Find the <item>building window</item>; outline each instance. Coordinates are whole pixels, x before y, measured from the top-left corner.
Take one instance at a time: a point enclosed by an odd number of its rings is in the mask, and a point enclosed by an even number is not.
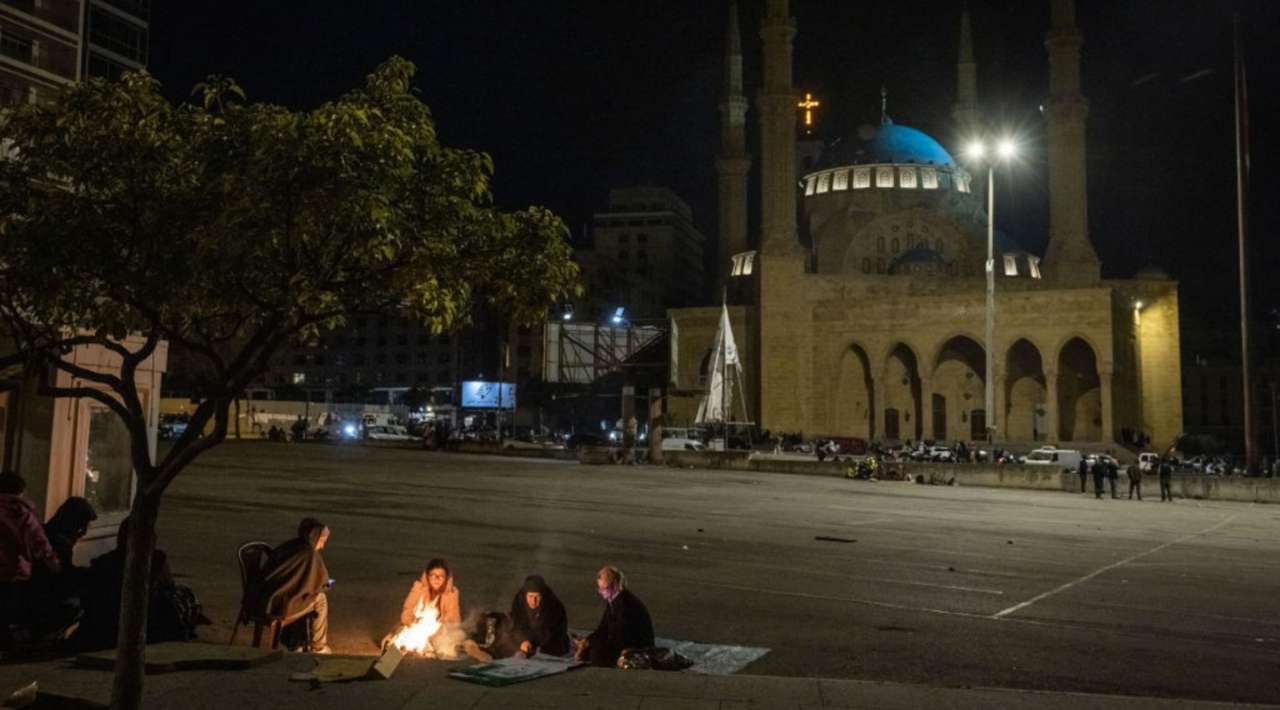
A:
[[[895,255],[900,251],[900,243],[898,238],[893,238],[891,242],[891,253]]]
[[[648,234],[641,234],[637,235],[637,244],[642,245],[647,244],[648,240]]]
[[[894,185],[894,171],[892,167],[878,167],[876,170],[876,184],[877,188],[892,188]]]
[[[306,372],[293,372],[291,376],[291,383],[295,385],[301,385],[306,384]]]
[[[1017,266],[1016,257],[1011,255],[1006,255],[1003,257],[1004,263],[1004,272],[1006,276],[1018,276],[1018,271]]]
[[[34,44],[33,40],[17,36],[9,32],[0,32],[0,54],[27,64],[32,64],[34,59]]]
[[[899,183],[901,188],[908,189],[915,189],[917,186],[917,178],[915,168],[909,167],[901,167],[899,170]]]
[[[805,196],[811,196],[815,193],[817,180],[815,176],[811,176],[806,179]]]
[[[1039,265],[1040,261],[1038,257],[1031,256],[1028,260],[1030,274],[1033,279],[1041,279],[1042,277]]]
[[[865,275],[871,273],[871,269],[872,267],[870,258],[863,258],[862,263],[862,271]]]
[[[827,172],[818,176],[817,186],[816,190],[817,194],[824,194],[830,191],[831,173]]]
[[[955,182],[957,190],[962,193],[970,193],[970,176],[962,174],[955,175]]]
[[[921,169],[921,186],[927,190],[938,189],[938,175],[935,168],[926,167]]]
[[[871,173],[870,168],[855,168],[853,172],[854,178],[854,189],[866,189],[870,187],[871,183]]]
[[[878,236],[876,240],[876,250],[878,254],[883,254],[885,251],[885,238],[882,236]]]
[[[885,259],[882,258],[877,260],[877,266],[876,271],[878,274],[882,274],[886,273],[886,264]]]
[[[833,191],[844,191],[848,189],[849,181],[849,171],[845,168],[834,173],[832,188]]]
[[[141,64],[145,64],[147,55],[147,37],[144,29],[114,14],[94,7],[90,14],[89,36],[92,43]]]
[[[120,419],[108,408],[91,403],[87,408],[87,449],[84,474],[84,496],[98,513],[124,512],[130,509],[133,475],[130,434]]]

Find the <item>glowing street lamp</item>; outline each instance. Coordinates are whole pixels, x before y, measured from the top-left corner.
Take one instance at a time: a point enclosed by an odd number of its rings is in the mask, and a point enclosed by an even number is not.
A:
[[[984,407],[988,442],[992,442],[996,423],[994,399],[994,324],[995,312],[994,207],[994,169],[996,162],[1007,162],[1017,157],[1018,147],[1012,139],[1003,138],[994,145],[994,150],[982,141],[973,141],[966,148],[967,156],[975,162],[986,162],[988,174],[988,214],[986,280],[985,329],[985,390]],[[993,159],[986,159],[990,153],[994,153]]]

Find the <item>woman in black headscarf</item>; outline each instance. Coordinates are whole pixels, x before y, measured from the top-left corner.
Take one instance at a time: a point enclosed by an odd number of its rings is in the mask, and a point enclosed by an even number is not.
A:
[[[69,497],[44,526],[44,530],[64,570],[71,570],[74,547],[87,532],[90,523],[98,518],[97,513],[87,499],[80,497]]]
[[[570,649],[566,608],[540,575],[532,575],[527,577],[512,601],[510,616],[510,633],[501,655],[509,656],[518,653],[528,657],[540,652],[551,655],[566,655]]]
[[[82,597],[89,580],[89,568],[73,566],[74,547],[87,532],[89,523],[97,519],[96,511],[84,497],[71,497],[66,500],[43,527],[45,534],[60,564],[60,571],[54,572],[43,566],[32,569],[32,599],[37,600],[32,613],[36,619],[41,633],[62,629],[78,616]]]

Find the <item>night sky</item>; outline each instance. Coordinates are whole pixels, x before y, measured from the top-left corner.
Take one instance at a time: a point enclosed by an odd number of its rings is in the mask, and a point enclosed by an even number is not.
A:
[[[504,207],[544,204],[559,212],[578,234],[591,213],[604,207],[609,187],[645,183],[669,186],[691,203],[703,232],[715,235],[715,173],[725,0],[535,0],[315,0],[275,4],[252,0],[184,0],[153,3],[151,68],[175,99],[185,98],[191,85],[214,72],[236,77],[252,99],[308,108],[355,86],[383,59],[397,53],[417,63],[422,97],[432,108],[446,143],[489,151],[496,161],[495,196]],[[1203,348],[1194,332],[1236,328],[1234,145],[1232,105],[1231,12],[1242,12],[1250,85],[1254,147],[1251,232],[1258,313],[1280,306],[1280,248],[1274,235],[1280,228],[1275,140],[1280,61],[1274,37],[1280,28],[1280,4],[1263,0],[1078,0],[1084,38],[1084,92],[1090,101],[1089,168],[1091,234],[1108,276],[1126,277],[1145,264],[1158,264],[1183,283],[1184,326],[1194,351]],[[818,95],[820,132],[828,138],[856,135],[858,125],[878,121],[880,86],[888,88],[890,117],[935,136],[959,158],[961,139],[950,127],[961,2],[792,0],[798,24],[795,84]],[[981,103],[992,125],[1017,134],[1027,157],[997,177],[997,226],[1031,250],[1041,251],[1048,226],[1042,104],[1048,86],[1044,43],[1049,3],[1029,0],[971,0]],[[761,0],[741,0],[749,96],[758,83]]]

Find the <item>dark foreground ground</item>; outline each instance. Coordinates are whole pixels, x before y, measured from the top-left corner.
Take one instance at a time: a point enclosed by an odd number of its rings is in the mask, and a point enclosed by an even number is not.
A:
[[[396,620],[402,598],[426,558],[444,555],[454,568],[465,611],[506,607],[526,573],[543,573],[566,604],[574,627],[593,627],[600,611],[592,574],[603,563],[619,564],[653,615],[660,636],[772,648],[748,673],[879,680],[953,686],[986,686],[1261,702],[1280,702],[1280,507],[1188,501],[1162,505],[1154,488],[1143,503],[1043,492],[917,486],[794,476],[648,468],[588,467],[573,463],[437,454],[413,450],[255,442],[223,445],[182,475],[170,490],[161,517],[161,541],[180,580],[195,587],[216,625],[203,636],[226,640],[240,592],[233,550],[245,539],[282,541],[305,514],[320,517],[334,529],[325,557],[337,582],[331,594],[332,642],[340,652],[369,652]]]

